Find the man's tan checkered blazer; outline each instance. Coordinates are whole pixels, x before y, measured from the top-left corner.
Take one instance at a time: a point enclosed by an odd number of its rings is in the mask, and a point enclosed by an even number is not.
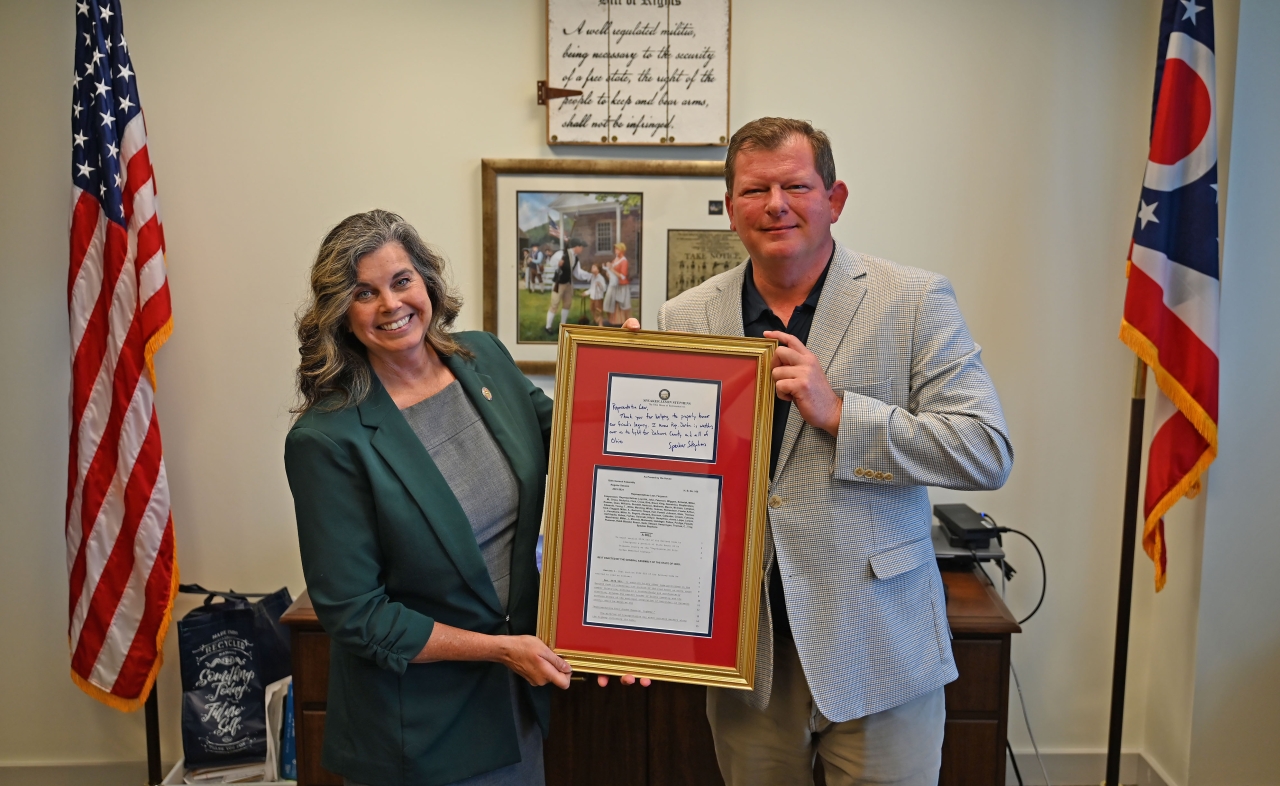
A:
[[[950,283],[942,276],[851,251],[837,244],[807,342],[843,403],[838,438],[804,423],[792,404],[769,494],[770,501],[755,691],[731,691],[759,709],[768,705],[772,680],[773,638],[767,591],[769,570],[781,570],[790,621],[803,668],[820,712],[837,723],[897,706],[956,679],[943,591],[930,540],[931,511],[926,486],[971,490],[999,488],[1011,471],[1013,451],[997,395],[957,305]],[[741,297],[745,263],[667,301],[659,315],[659,329],[736,336],[743,335]]]

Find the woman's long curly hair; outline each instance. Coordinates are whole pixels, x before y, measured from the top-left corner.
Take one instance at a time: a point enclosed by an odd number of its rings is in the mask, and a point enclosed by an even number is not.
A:
[[[444,261],[401,216],[382,209],[349,216],[332,229],[324,239],[311,270],[311,296],[297,319],[300,361],[296,375],[300,404],[292,411],[298,415],[315,408],[321,411],[333,411],[360,403],[370,392],[373,377],[365,348],[348,329],[347,312],[353,300],[359,261],[391,241],[402,245],[425,284],[432,308],[432,317],[425,331],[425,340],[441,357],[457,354],[467,357],[471,355],[448,331],[463,304],[445,279]]]

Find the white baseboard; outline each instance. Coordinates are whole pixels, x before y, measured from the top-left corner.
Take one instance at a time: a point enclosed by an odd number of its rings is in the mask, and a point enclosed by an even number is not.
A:
[[[1097,786],[1105,780],[1106,754],[1099,752],[1045,753],[1041,756],[1052,786]],[[1164,773],[1145,759],[1141,753],[1121,753],[1120,781],[1123,786],[1176,786],[1164,778]],[[1014,752],[1025,786],[1045,786],[1045,779],[1034,752]],[[1012,764],[1007,764],[1006,786],[1017,786],[1018,782]]]

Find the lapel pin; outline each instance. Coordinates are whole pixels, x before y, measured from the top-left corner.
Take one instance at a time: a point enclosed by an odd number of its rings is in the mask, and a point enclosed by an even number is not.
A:
[[[483,396],[488,400],[492,400],[493,396],[489,389],[486,387],[482,387],[481,391]]]

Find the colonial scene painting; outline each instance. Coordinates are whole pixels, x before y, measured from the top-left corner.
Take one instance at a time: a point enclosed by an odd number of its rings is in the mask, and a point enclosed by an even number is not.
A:
[[[616,326],[631,317],[640,318],[640,286],[642,267],[643,194],[639,193],[605,193],[517,191],[517,342],[556,344],[560,324]]]

